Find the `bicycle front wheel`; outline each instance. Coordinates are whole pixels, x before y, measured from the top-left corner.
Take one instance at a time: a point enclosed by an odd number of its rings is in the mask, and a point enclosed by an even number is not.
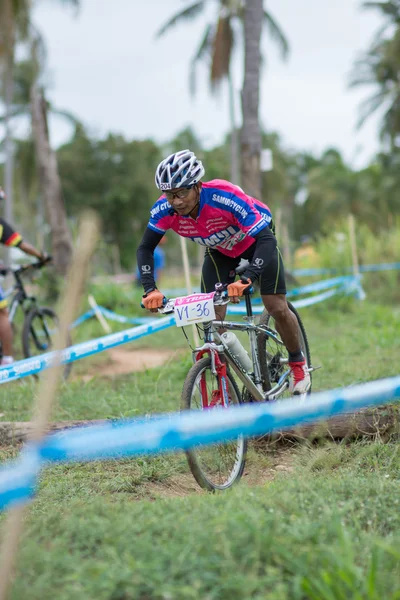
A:
[[[55,312],[49,308],[42,308],[35,306],[25,315],[22,336],[24,358],[28,358],[53,350],[53,344],[54,336],[59,326],[58,318]],[[67,378],[72,368],[72,363],[64,365],[64,378]],[[71,345],[71,340],[68,334],[67,346]]]
[[[208,445],[200,445],[186,451],[189,467],[198,484],[207,491],[225,490],[241,479],[245,465],[247,446],[247,440],[240,435],[235,440]],[[192,366],[186,378],[183,389],[181,403],[181,410],[212,410],[217,407],[221,408],[221,403],[218,399],[220,391],[217,376],[212,373],[210,358],[203,358]],[[228,371],[227,376],[227,384],[229,404],[233,406],[241,403],[240,393],[234,380]]]

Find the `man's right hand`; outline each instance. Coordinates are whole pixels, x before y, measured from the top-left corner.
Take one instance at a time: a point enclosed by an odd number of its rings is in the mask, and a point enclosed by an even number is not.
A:
[[[164,295],[157,289],[155,289],[148,293],[142,297],[142,303],[145,309],[149,310],[156,313],[158,308],[162,308],[164,299]]]

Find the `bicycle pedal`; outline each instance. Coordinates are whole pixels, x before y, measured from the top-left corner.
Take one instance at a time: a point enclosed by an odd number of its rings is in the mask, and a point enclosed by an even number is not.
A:
[[[310,373],[323,367],[321,366],[323,365],[318,365],[320,366],[312,366],[307,369],[308,372]]]

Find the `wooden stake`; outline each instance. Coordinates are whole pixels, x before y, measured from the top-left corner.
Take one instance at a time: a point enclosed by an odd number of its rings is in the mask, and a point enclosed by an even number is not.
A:
[[[54,339],[54,350],[59,351],[65,348],[68,338],[68,329],[77,312],[84,285],[87,280],[88,265],[97,240],[99,228],[98,219],[94,213],[87,213],[82,219],[79,234],[78,247],[74,254],[67,279],[67,283],[60,314],[60,325]],[[1,549],[0,576],[0,600],[6,600],[12,581],[19,542],[23,529],[27,505],[22,505],[10,509],[4,525]],[[37,401],[34,407],[34,418],[29,438],[30,442],[37,442],[44,436],[57,392],[62,368],[59,361],[54,367],[45,371],[40,381]]]
[[[94,311],[96,317],[99,321],[102,327],[106,333],[111,333],[111,328],[106,320],[104,316],[99,309],[98,305],[93,295],[88,295],[88,302]]]
[[[351,250],[352,257],[353,273],[356,276],[358,276],[360,272],[359,269],[359,263],[358,258],[356,241],[355,226],[355,220],[353,214],[349,214],[348,219],[349,231],[349,235]]]
[[[188,256],[186,239],[180,236],[180,240],[185,278],[187,293],[190,294],[192,293],[192,289],[190,277],[190,273]],[[195,346],[199,346],[200,342],[196,326],[192,325],[194,342]]]

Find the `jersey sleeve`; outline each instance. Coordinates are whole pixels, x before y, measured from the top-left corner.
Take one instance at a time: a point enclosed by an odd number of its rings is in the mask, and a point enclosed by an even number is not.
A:
[[[158,233],[163,234],[171,227],[172,214],[172,207],[163,195],[159,200],[155,203],[150,212],[150,219],[148,223],[148,227],[154,231]]]
[[[233,218],[241,230],[251,237],[255,236],[266,227],[270,226],[272,222],[272,216],[267,206],[248,195],[239,187],[228,182],[219,180],[217,189],[212,195],[212,204],[230,212]]]
[[[21,235],[12,228],[4,219],[0,218],[0,243],[7,246],[15,247],[20,245],[23,240]]]

